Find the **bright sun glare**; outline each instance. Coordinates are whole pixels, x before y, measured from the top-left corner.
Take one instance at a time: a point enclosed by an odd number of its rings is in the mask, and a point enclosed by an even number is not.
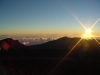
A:
[[[89,29],[87,29],[86,32],[86,34],[91,34],[91,30]]]
[[[91,39],[92,38],[91,34],[92,36],[91,31],[91,29],[86,29],[86,33],[85,34],[84,39]]]

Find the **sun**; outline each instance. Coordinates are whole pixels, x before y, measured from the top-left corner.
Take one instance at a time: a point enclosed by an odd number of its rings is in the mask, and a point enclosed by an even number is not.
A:
[[[91,34],[91,29],[87,29],[86,32],[86,34]]]
[[[91,39],[92,37],[91,31],[92,33],[91,29],[86,29],[86,31],[84,35],[85,35],[84,38],[85,39]]]

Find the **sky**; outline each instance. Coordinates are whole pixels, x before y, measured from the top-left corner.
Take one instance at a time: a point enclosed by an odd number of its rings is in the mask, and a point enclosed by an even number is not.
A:
[[[100,0],[0,0],[0,35],[11,34],[82,34],[86,31],[85,30],[78,22],[74,17],[75,16],[83,23],[86,28],[90,28],[96,21],[99,17],[100,19]],[[99,31],[100,25],[100,21],[98,21],[98,22],[92,29],[93,33],[99,35],[100,33],[100,29]]]

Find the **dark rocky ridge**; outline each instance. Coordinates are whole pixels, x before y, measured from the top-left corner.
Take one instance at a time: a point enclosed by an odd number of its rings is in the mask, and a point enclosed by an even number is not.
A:
[[[24,47],[25,46],[18,41],[19,40],[14,40],[10,38],[7,38],[0,41],[0,46],[2,50],[6,50],[5,51],[10,49],[11,50],[12,50]]]
[[[65,75],[70,74],[68,75],[76,74],[83,75],[100,74],[100,45],[93,39],[89,40],[83,39],[75,48],[65,60],[52,72],[52,70],[61,60],[72,48],[80,39],[81,38],[72,38],[64,37],[53,41],[49,41],[49,42],[43,44],[30,46],[26,46],[16,49],[16,47],[15,45],[15,49],[11,49],[3,52],[0,52],[0,63],[2,67],[7,70],[9,75]],[[99,39],[98,41],[100,42]]]

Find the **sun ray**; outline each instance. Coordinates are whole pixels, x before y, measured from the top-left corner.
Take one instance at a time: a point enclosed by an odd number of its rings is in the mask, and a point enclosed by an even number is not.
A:
[[[86,31],[86,28],[82,22],[71,12],[72,16],[77,20],[79,24],[83,26]]]
[[[94,38],[92,39],[96,39],[95,40],[100,46],[100,42],[91,34],[91,36]]]
[[[100,19],[100,18],[91,26],[90,30],[91,29],[97,24]]]
[[[53,75],[55,70],[56,70],[61,63],[66,59],[75,48],[82,40],[86,35],[90,34],[97,43],[100,44],[100,42],[91,34],[91,30],[97,23],[100,19],[100,18],[92,25],[90,29],[87,29],[76,16],[71,12],[72,16],[79,22],[79,24],[83,25],[82,26],[86,31],[86,32],[81,38],[72,48],[62,59],[49,73],[51,75],[52,74]]]
[[[86,34],[83,35],[83,36],[73,47],[64,57],[63,59],[62,57],[62,59],[53,69],[50,73],[50,74],[51,75],[51,73],[53,73],[54,72],[56,68],[58,68],[59,65],[66,59],[75,48],[82,40]]]

